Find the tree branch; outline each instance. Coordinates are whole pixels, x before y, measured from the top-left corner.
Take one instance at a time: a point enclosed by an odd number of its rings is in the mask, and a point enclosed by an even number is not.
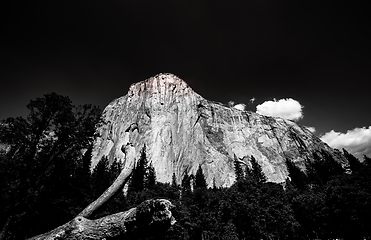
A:
[[[122,169],[121,173],[119,175],[114,182],[100,197],[90,204],[80,213],[78,215],[86,218],[90,217],[93,213],[105,203],[121,189],[122,189],[129,179],[132,173],[135,166],[135,148],[129,145],[128,144],[125,148],[126,156],[128,156],[127,160],[128,160],[129,165],[126,169]]]

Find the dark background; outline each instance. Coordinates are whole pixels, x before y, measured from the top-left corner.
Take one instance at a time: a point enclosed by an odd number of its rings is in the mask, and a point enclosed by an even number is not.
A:
[[[189,1],[170,0],[166,1],[77,1],[11,1],[2,5],[1,69],[0,118],[27,114],[25,106],[29,100],[53,91],[70,97],[75,104],[90,103],[104,107],[115,98],[125,95],[130,85],[161,72],[170,72],[185,80],[195,91],[207,99],[226,103],[231,100],[246,103],[248,110],[255,111],[256,105],[272,99],[293,98],[303,105],[304,118],[298,122],[303,125],[316,127],[318,136],[332,129],[343,132],[358,127],[369,127],[371,118],[369,81],[370,77],[369,18],[366,6],[356,1],[303,1],[291,0],[209,1],[205,0]],[[248,104],[251,97],[257,98],[253,104]]]

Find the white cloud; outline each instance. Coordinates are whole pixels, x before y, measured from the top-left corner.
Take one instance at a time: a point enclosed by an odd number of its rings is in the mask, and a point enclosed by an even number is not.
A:
[[[303,116],[302,110],[303,106],[297,101],[291,98],[286,98],[288,99],[281,99],[277,101],[275,98],[273,101],[267,101],[261,104],[256,106],[256,112],[263,115],[270,116],[279,117],[291,120],[298,120],[302,118]]]
[[[315,133],[316,131],[315,127],[305,126],[305,128],[307,128],[310,132]]]
[[[253,98],[252,98],[249,100],[250,104],[254,103],[256,99],[254,96]]]
[[[246,105],[242,103],[238,104],[237,104],[233,106],[235,108],[242,111],[245,111]]]
[[[333,130],[324,134],[321,138],[321,140],[327,143],[331,147],[340,149],[344,148],[351,153],[360,159],[363,159],[363,155],[371,156],[371,125],[367,128],[365,127],[352,129],[347,131],[346,133],[336,132]]]

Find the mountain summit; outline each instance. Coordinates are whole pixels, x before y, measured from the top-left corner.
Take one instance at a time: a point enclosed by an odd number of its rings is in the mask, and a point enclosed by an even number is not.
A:
[[[329,147],[307,129],[292,121],[280,118],[263,116],[254,112],[244,111],[219,103],[206,100],[196,93],[182,80],[173,74],[162,73],[141,82],[136,83],[130,86],[128,94],[113,101],[106,107],[103,114],[104,124],[97,129],[100,135],[95,141],[93,153],[92,168],[104,155],[112,160],[116,158],[122,161],[124,165],[128,165],[127,158],[128,154],[133,154],[138,158],[145,145],[148,161],[152,163],[156,172],[157,180],[161,182],[171,182],[174,173],[179,184],[185,174],[194,174],[201,165],[208,185],[212,187],[213,181],[219,186],[228,187],[235,181],[234,156],[251,167],[250,157],[254,156],[269,181],[278,183],[286,181],[288,174],[286,160],[290,161],[304,171],[309,164],[314,161],[313,154],[320,152],[327,152],[347,170],[349,164],[340,152]],[[131,146],[132,151],[128,152],[124,150],[127,145]]]

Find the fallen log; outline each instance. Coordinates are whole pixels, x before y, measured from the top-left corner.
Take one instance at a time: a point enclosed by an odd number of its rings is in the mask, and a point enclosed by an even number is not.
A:
[[[172,215],[171,210],[173,206],[171,202],[165,199],[156,199],[154,200],[147,200],[136,207],[124,212],[120,212],[97,219],[91,220],[81,216],[76,217],[67,223],[49,232],[30,238],[30,240],[55,240],[59,239],[72,240],[79,240],[86,239],[97,240],[110,238],[122,235],[128,232],[139,232],[148,231],[148,229],[166,229],[176,222]]]

